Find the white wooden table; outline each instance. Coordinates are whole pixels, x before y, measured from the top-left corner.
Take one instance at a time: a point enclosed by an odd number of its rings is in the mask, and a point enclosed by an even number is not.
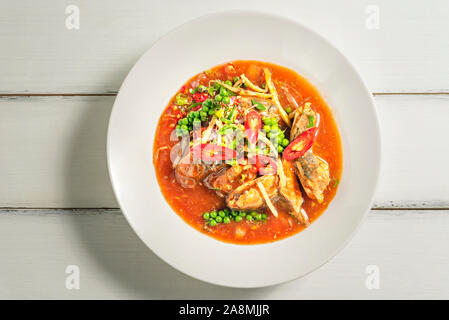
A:
[[[74,0],[20,1],[4,0],[0,5],[0,298],[252,298],[256,299],[349,298],[449,298],[449,90],[449,0],[434,0],[429,3],[402,0],[306,1],[245,1],[233,0],[212,2],[207,0],[175,1],[90,1]],[[345,53],[364,77],[374,95],[380,115],[383,143],[383,168],[379,188],[373,208],[364,224],[349,245],[328,264],[305,278],[270,288],[244,290],[218,287],[195,280],[176,271],[158,258],[140,242],[123,217],[114,198],[106,169],[105,142],[107,123],[116,92],[133,63],[159,37],[177,25],[207,13],[231,9],[249,9],[257,7],[259,11],[270,12],[300,21],[321,33]],[[67,290],[65,268],[74,264],[80,269],[80,289]],[[80,30],[66,28],[67,5],[77,5],[80,11]],[[380,288],[370,290],[365,286],[368,265],[378,266],[380,273]],[[376,28],[376,11],[379,23]]]

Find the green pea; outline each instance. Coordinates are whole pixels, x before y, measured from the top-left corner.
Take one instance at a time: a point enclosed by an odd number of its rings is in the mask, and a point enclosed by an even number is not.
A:
[[[279,129],[278,123],[276,122],[271,125],[271,130],[276,131],[280,130]]]
[[[271,121],[271,119],[269,118],[263,118],[263,120],[264,124],[269,125]]]
[[[219,216],[215,218],[215,220],[217,223],[221,223],[223,220],[224,219],[220,216]]]
[[[244,217],[245,215],[246,217],[246,213],[244,211],[240,211],[240,216]]]
[[[231,222],[231,219],[229,217],[225,217],[223,220],[224,223],[227,224]]]
[[[257,214],[255,217],[255,218],[257,221],[261,221],[262,219],[262,215],[261,214]]]
[[[226,96],[229,96],[229,94],[227,90],[223,87],[221,87],[220,90],[220,95],[224,96],[222,97]]]
[[[239,79],[239,78],[237,75],[233,80],[234,83],[238,81]]]
[[[266,220],[267,219],[267,215],[264,213],[261,215],[263,220]]]
[[[236,216],[235,219],[236,222],[238,222],[242,221],[243,217],[241,216]]]
[[[207,117],[207,112],[201,111],[200,114],[201,117]]]
[[[225,217],[226,215],[226,214],[224,210],[220,210],[218,213],[219,216],[221,217]]]
[[[253,221],[253,217],[251,215],[247,215],[246,218],[247,221]]]
[[[203,102],[203,107],[208,107],[208,108],[212,107],[213,103],[211,99],[208,99]]]
[[[209,107],[205,106],[203,106],[201,110],[204,112],[208,112],[209,111]]]
[[[231,216],[235,216],[234,217],[238,215],[238,211],[234,210],[232,210],[231,214],[233,215]]]
[[[264,125],[263,129],[264,129],[266,133],[270,132],[271,128],[270,125]]]
[[[223,103],[228,104],[230,103],[230,97],[228,96],[224,96],[222,100]]]
[[[232,82],[230,80],[226,80],[225,83],[227,85],[232,86]]]
[[[250,215],[254,217],[258,215],[259,214],[255,211],[252,211],[251,213],[252,214]]]
[[[287,107],[285,111],[288,113],[291,113],[292,111],[291,107]]]
[[[208,112],[209,115],[212,115],[216,112],[212,109],[210,109]]]
[[[271,118],[270,121],[269,125],[270,124],[272,126],[277,125],[278,124],[276,118]]]
[[[203,217],[205,220],[209,220],[210,219],[210,215],[209,212],[205,212],[204,214],[203,212]]]
[[[282,153],[284,149],[280,144],[278,147],[278,153]]]
[[[283,147],[287,147],[289,143],[289,140],[285,138],[282,140],[282,145]]]
[[[267,133],[267,137],[270,138],[271,138],[272,134],[271,131]]]
[[[224,97],[220,94],[219,94],[215,96],[215,100],[219,102],[221,102],[223,98]]]
[[[188,130],[186,125],[182,125],[181,128],[182,130],[186,130],[187,131]]]
[[[218,223],[213,219],[212,218],[209,222],[209,225],[213,227],[214,226]]]
[[[210,212],[210,217],[215,218],[217,217],[217,213],[215,210]]]

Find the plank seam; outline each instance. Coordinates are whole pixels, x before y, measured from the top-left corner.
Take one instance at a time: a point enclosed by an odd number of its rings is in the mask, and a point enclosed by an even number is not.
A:
[[[73,212],[82,211],[93,211],[106,212],[121,211],[121,209],[117,207],[106,208],[104,207],[85,207],[87,208],[79,207],[66,208],[46,207],[0,207],[0,212],[5,212],[28,211],[45,211],[43,210],[52,211],[69,211]],[[370,211],[430,211],[449,211],[449,207],[387,207],[371,207]]]
[[[79,96],[83,97],[85,96],[89,97],[94,96],[117,96],[118,92],[109,92],[107,93],[0,93],[0,98],[3,97],[57,97],[74,97]],[[403,95],[449,95],[449,90],[448,92],[442,91],[444,92],[372,92],[371,94],[374,96]]]

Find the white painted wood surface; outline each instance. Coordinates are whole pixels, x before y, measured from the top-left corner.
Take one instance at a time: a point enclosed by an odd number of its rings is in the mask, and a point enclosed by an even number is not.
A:
[[[249,0],[245,1],[235,0],[220,1],[196,0],[185,2],[177,0],[136,0],[130,5],[127,1],[48,0],[37,5],[35,1],[9,1],[0,2],[0,42],[2,46],[0,53],[0,92],[65,93],[100,93],[117,91],[126,74],[137,58],[161,36],[176,26],[205,14],[229,10],[255,10],[281,15],[303,23],[322,34],[343,51],[361,72],[373,92],[423,92],[448,91],[449,55],[448,19],[449,13],[449,2],[445,0],[433,0],[427,5],[419,1],[357,0],[330,1],[326,0]],[[80,29],[75,32],[65,28],[65,9],[68,4],[77,4],[80,10]],[[370,4],[379,8],[379,29],[367,29],[366,24]],[[202,35],[191,35],[209,37],[209,32]]]
[[[2,97],[0,101],[0,145],[5,152],[0,153],[0,175],[2,179],[0,186],[0,207],[47,207],[51,208],[92,207],[118,208],[112,192],[106,166],[106,138],[107,124],[114,97]],[[375,97],[381,122],[383,143],[383,168],[378,192],[375,199],[375,207],[389,208],[394,207],[416,208],[449,207],[449,180],[447,174],[443,174],[449,156],[449,144],[442,141],[442,137],[449,136],[449,95],[381,95]],[[428,155],[433,155],[430,164]]]
[[[155,1],[69,1],[49,0],[44,2],[8,0],[0,3],[0,235],[0,298],[244,298],[249,299],[378,298],[449,298],[449,195],[448,159],[449,75],[449,1],[433,0],[431,4],[401,0],[287,1],[258,0],[214,2],[199,0],[184,2],[173,0]],[[118,210],[97,209],[117,207],[108,178],[105,153],[106,128],[114,96],[99,96],[116,92],[128,71],[140,55],[163,34],[178,25],[204,14],[234,9],[250,9],[255,8],[303,22],[326,37],[352,61],[375,93],[375,97],[381,122],[383,143],[383,169],[374,207],[364,225],[348,246],[328,264],[305,278],[270,288],[243,290],[218,287],[194,280],[173,269],[158,258],[139,241]],[[69,3],[80,7],[81,29],[71,32],[65,26],[65,8]],[[66,290],[66,265],[79,265],[81,272],[81,290]],[[380,290],[368,290],[365,285],[367,265],[378,265],[382,281]],[[368,5],[379,9],[379,29],[366,29]],[[93,208],[89,209],[65,210],[59,208]],[[79,96],[82,92],[94,96]]]
[[[140,241],[118,211],[106,212],[92,210],[75,212],[38,210],[34,211],[13,211],[0,215],[0,296],[12,298],[57,298],[64,299],[95,298],[158,299],[172,298],[183,299],[336,299],[360,299],[449,298],[449,275],[447,268],[449,261],[447,246],[449,239],[449,211],[372,211],[355,237],[345,249],[326,265],[304,278],[280,285],[266,288],[244,290],[220,287],[195,280],[175,270],[157,257]],[[68,265],[77,265],[80,271],[80,290],[67,290],[65,286],[65,270]],[[380,289],[370,290],[364,285],[367,277],[366,269],[370,264],[378,266],[380,273]],[[10,249],[14,242],[14,250]]]

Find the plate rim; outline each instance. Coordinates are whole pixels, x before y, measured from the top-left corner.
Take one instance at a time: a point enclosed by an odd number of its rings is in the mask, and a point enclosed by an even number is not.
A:
[[[329,40],[302,22],[277,14],[269,13],[258,10],[245,10],[233,9],[214,12],[199,16],[182,23],[173,28],[155,40],[136,61],[130,69],[120,86],[119,90],[115,98],[108,122],[106,145],[106,156],[109,179],[110,180],[115,198],[127,222],[131,227],[137,236],[145,245],[152,252],[160,259],[176,270],[190,277],[204,282],[223,287],[234,288],[261,288],[273,286],[305,277],[312,273],[326,264],[345,248],[358,231],[367,217],[374,201],[375,196],[378,189],[380,173],[382,168],[382,141],[381,130],[378,111],[374,98],[361,74],[358,70],[342,51]],[[217,282],[191,274],[181,269],[176,265],[170,263],[150,247],[137,230],[123,207],[119,197],[111,166],[111,145],[112,141],[111,134],[112,120],[117,109],[116,105],[122,89],[130,78],[133,71],[136,67],[152,49],[158,42],[186,26],[192,23],[196,23],[204,19],[217,16],[230,15],[230,14],[249,15],[256,15],[264,17],[274,18],[289,23],[306,30],[324,42],[335,50],[353,70],[355,75],[360,83],[364,93],[368,98],[374,116],[373,119],[377,144],[375,147],[376,151],[376,157],[375,162],[377,166],[373,183],[371,196],[359,218],[356,226],[326,259],[307,272],[287,278],[282,281],[266,281],[262,284],[253,286],[230,284],[223,283],[218,281]],[[270,242],[256,245],[272,244]]]

